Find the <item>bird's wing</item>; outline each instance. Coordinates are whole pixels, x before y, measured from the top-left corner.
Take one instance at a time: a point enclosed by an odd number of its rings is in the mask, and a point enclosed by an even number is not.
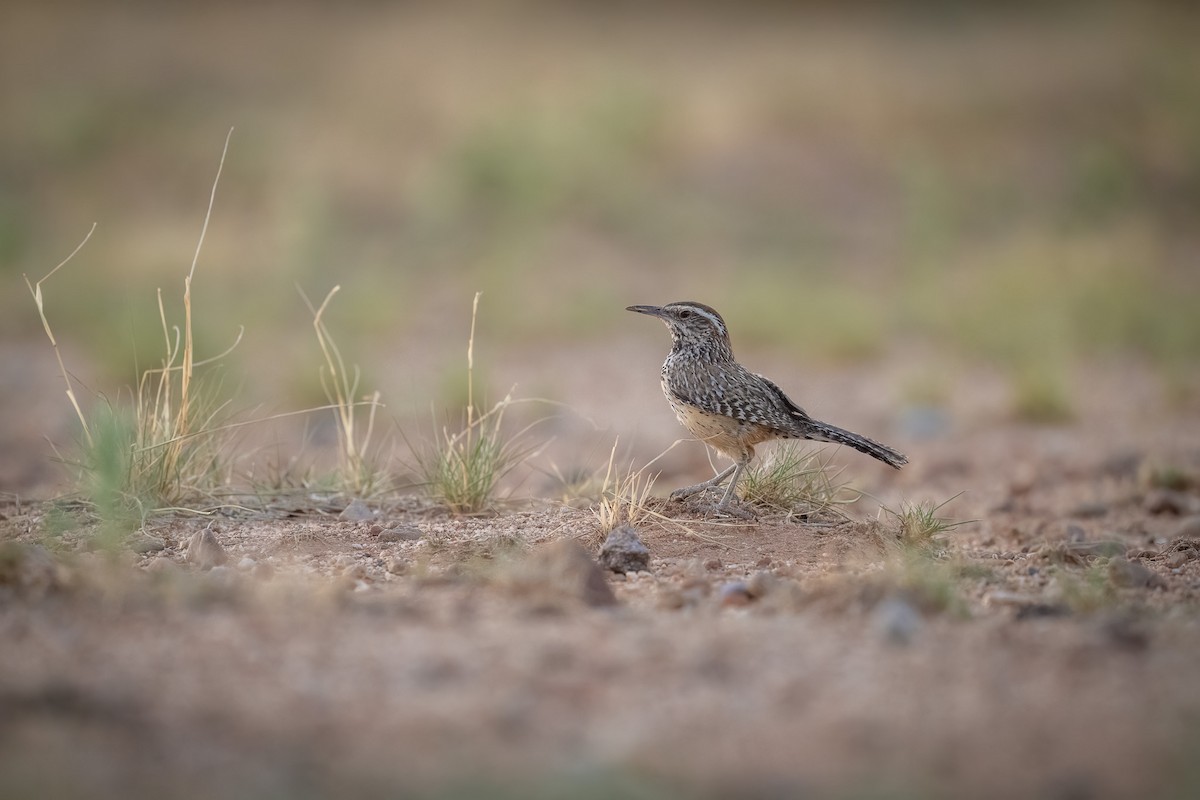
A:
[[[708,364],[688,371],[686,376],[668,380],[667,388],[676,400],[711,414],[721,415],[747,422],[774,427],[787,426],[797,412],[804,416],[803,411],[794,405],[774,383],[759,375],[751,373],[736,363]]]
[[[779,386],[769,379],[761,375],[754,375],[759,379],[773,392],[781,408],[785,410],[791,417],[799,417],[805,420],[812,419],[805,410],[799,406],[786,395]]]

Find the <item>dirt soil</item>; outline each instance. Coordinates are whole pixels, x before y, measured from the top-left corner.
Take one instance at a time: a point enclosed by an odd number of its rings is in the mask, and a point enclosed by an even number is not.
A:
[[[841,520],[713,520],[694,508],[656,500],[662,518],[638,530],[651,555],[648,570],[627,574],[589,572],[603,536],[589,503],[513,502],[491,516],[456,518],[414,496],[371,505],[364,520],[341,520],[338,509],[156,518],[114,554],[97,549],[87,529],[47,539],[48,505],[10,502],[4,509],[0,597],[0,794],[17,797],[593,796],[598,797],[1186,797],[1200,793],[1200,621],[1200,418],[1169,403],[1137,369],[1112,367],[1081,375],[1077,418],[1057,428],[1019,424],[976,399],[991,396],[987,380],[963,380],[944,431],[924,437],[902,429],[890,439],[912,457],[909,468],[894,474],[852,454],[837,454],[859,485],[893,509],[903,500],[953,500],[941,512],[965,523],[920,552],[898,543],[896,521],[865,500]],[[811,380],[857,400],[835,405],[847,424],[868,413],[879,375],[862,368]],[[689,467],[662,478],[666,489],[703,473]],[[657,424],[666,406],[642,412]],[[207,530],[221,550],[199,544]]]

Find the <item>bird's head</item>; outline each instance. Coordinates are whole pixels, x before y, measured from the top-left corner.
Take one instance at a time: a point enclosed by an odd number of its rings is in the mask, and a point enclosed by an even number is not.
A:
[[[725,322],[717,311],[709,306],[695,301],[678,301],[662,306],[639,305],[629,306],[626,310],[657,317],[665,323],[670,331],[676,350],[691,348],[708,352],[710,357],[732,357],[731,345]]]

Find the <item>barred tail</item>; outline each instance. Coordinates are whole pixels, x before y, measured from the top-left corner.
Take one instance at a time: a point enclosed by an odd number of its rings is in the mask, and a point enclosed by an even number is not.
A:
[[[897,469],[908,463],[907,457],[895,450],[865,437],[816,420],[810,420],[811,428],[806,433],[805,438],[814,440],[846,445],[885,463]]]

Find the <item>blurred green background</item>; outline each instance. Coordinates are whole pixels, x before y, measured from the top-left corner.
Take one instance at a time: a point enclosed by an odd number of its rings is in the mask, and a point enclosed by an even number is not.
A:
[[[371,374],[406,368],[396,351],[437,361],[433,374],[460,373],[472,293],[484,291],[481,333],[490,347],[535,358],[546,347],[597,345],[630,335],[629,303],[703,299],[726,314],[740,350],[778,350],[806,363],[870,362],[911,348],[991,363],[1053,399],[1059,373],[1082,358],[1145,358],[1179,402],[1194,403],[1200,327],[1200,15],[1191,4],[1129,3],[849,3],[128,3],[13,2],[0,11],[0,274],[4,281],[0,327],[8,343],[34,345],[20,357],[52,359],[21,275],[39,278],[71,250],[95,220],[100,227],[81,255],[46,285],[47,310],[60,338],[101,389],[130,382],[135,370],[162,358],[155,289],[174,320],[226,131],[236,128],[193,290],[201,357],[224,349],[244,324],[247,338],[231,358],[240,385],[283,406],[320,400],[311,320],[295,286],[318,301],[334,283],[343,286],[328,319],[345,352]],[[450,377],[411,389],[407,402],[427,405],[461,390]],[[911,391],[937,393],[934,379]]]

